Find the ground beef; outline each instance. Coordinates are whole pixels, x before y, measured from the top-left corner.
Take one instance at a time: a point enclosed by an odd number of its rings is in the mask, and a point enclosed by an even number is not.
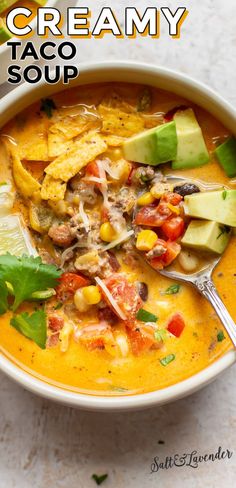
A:
[[[153,249],[146,254],[146,257],[149,259],[153,259],[153,258],[162,256],[166,252],[166,248],[160,244],[157,244]]]
[[[59,225],[55,224],[49,229],[48,235],[52,240],[55,245],[65,248],[70,246],[74,240],[75,239],[75,235],[72,228],[71,228],[69,224],[63,224]]]

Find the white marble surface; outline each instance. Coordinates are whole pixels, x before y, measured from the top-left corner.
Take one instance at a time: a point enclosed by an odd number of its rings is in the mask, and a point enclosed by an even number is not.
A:
[[[36,397],[25,391],[1,374],[0,427],[0,488],[84,488],[96,486],[90,478],[93,473],[109,472],[109,479],[101,486],[119,488],[173,488],[219,488],[223,486],[229,488],[235,485],[236,468],[236,393],[235,366],[227,371],[213,384],[191,397],[165,407],[144,412],[117,414],[92,414],[65,408]],[[182,38],[176,42],[167,38],[164,32],[160,40],[138,38],[134,41],[111,39],[80,41],[80,60],[133,59],[155,63],[185,72],[209,84],[236,105],[236,32],[235,28],[236,0],[185,0],[182,4],[188,7],[190,14],[183,27]],[[235,452],[231,460],[205,463],[197,469],[186,467],[169,469],[155,474],[150,474],[150,467],[154,456],[164,457],[191,451],[195,449],[201,454],[217,451],[219,445]],[[90,1],[83,2],[96,12],[110,3],[121,21],[124,7],[135,3],[127,0],[114,0],[110,2]],[[157,4],[153,1],[136,0],[135,5],[141,8]],[[180,2],[166,0],[162,6],[178,7]],[[162,439],[166,444],[157,444]]]

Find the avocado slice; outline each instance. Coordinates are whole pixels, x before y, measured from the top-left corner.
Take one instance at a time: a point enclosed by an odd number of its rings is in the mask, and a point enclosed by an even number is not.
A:
[[[185,169],[199,167],[209,162],[209,155],[201,129],[196,118],[193,110],[190,108],[186,110],[179,111],[175,114],[174,119],[176,126],[178,141],[177,155],[172,164],[172,169]]]
[[[175,159],[177,152],[177,138],[175,121],[174,123],[173,121],[159,126],[143,132],[128,139],[123,145],[123,152],[126,159],[132,161],[155,166]]]
[[[236,190],[228,190],[223,190],[215,191],[196,193],[191,195],[187,195],[184,199],[184,206],[185,214],[192,217],[210,220],[226,225],[233,227],[236,227]]]
[[[10,31],[8,29],[5,23],[1,17],[0,19],[0,44],[3,43],[4,43],[12,37],[12,35]]]
[[[196,220],[192,220],[189,225],[181,241],[182,245],[193,249],[205,251],[209,251],[214,252],[218,254],[222,254],[227,246],[229,242],[231,231],[230,233],[230,228],[213,221]]]
[[[236,176],[236,139],[233,135],[224,143],[219,146],[214,152],[219,162],[223,168],[228,177],[231,178]]]

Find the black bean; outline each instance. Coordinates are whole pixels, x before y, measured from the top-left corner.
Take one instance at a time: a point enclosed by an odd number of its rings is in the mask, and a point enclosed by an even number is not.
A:
[[[185,184],[178,186],[177,185],[174,189],[174,192],[179,194],[184,197],[184,196],[193,194],[194,193],[199,193],[200,191],[199,187],[194,184],[190,183],[185,183]]]
[[[142,282],[137,282],[137,290],[139,295],[144,302],[146,302],[148,298],[148,285],[146,283]]]

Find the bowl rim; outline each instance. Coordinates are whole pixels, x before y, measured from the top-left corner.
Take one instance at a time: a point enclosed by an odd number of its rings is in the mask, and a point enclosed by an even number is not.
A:
[[[63,404],[87,410],[100,411],[119,411],[143,409],[165,404],[187,396],[210,383],[222,372],[233,364],[236,360],[236,351],[230,350],[210,365],[201,371],[178,383],[152,392],[132,395],[108,396],[100,396],[70,391],[62,387],[55,386],[49,382],[39,379],[15,364],[5,356],[0,347],[0,368],[4,373],[30,391],[39,395]],[[236,111],[226,100],[206,85],[176,71],[153,65],[139,62],[125,62],[119,60],[93,63],[79,64],[80,77],[71,83],[67,88],[81,84],[92,83],[88,78],[91,74],[102,77],[108,81],[117,81],[117,77],[134,74],[138,74],[140,78],[149,77],[153,79],[179,84],[182,90],[188,89],[191,94],[190,99],[202,95],[202,99],[212,104],[212,111],[215,106],[215,113],[220,112],[217,117],[225,122],[235,134]],[[61,91],[65,87],[61,82],[56,86],[48,86],[43,81],[34,86],[23,83],[1,99],[1,106],[0,127],[4,125],[10,118],[32,102],[32,100],[27,103],[27,98],[30,91],[33,100],[37,99],[43,88],[47,90],[47,95]],[[177,89],[172,91],[178,93]],[[94,83],[100,82],[97,79]]]
[[[0,56],[7,53],[10,49],[6,42],[1,45],[0,46]],[[47,7],[53,7],[57,5],[58,0],[48,0],[46,5],[44,6]],[[31,26],[34,31],[36,27],[36,18],[33,18],[29,25]],[[11,41],[20,41],[18,40],[20,39],[15,36],[14,35],[11,39]],[[26,40],[28,39],[22,39],[22,41]],[[30,36],[29,41],[31,38]]]

